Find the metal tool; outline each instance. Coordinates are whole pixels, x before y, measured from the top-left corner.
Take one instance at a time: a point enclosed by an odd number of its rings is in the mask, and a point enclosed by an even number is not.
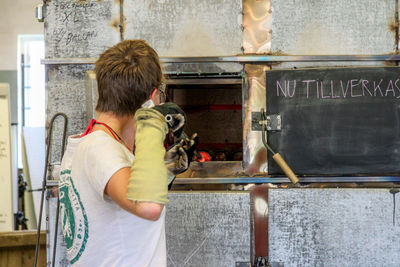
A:
[[[172,115],[168,114],[165,116],[166,121],[169,125],[171,128],[174,124],[174,117],[173,119]]]
[[[262,141],[267,150],[271,152],[273,156],[272,157],[286,175],[291,181],[294,184],[298,184],[299,180],[292,170],[279,153],[274,152],[272,149],[268,144],[266,140],[267,126],[264,122],[262,125]],[[266,118],[266,114],[263,108],[261,110],[263,121],[267,121]]]
[[[39,248],[40,238],[40,234],[42,217],[44,200],[44,195],[47,188],[47,177],[48,169],[50,165],[49,158],[50,152],[52,148],[52,141],[53,125],[55,120],[61,115],[64,119],[64,126],[63,131],[62,142],[61,157],[63,156],[65,148],[66,133],[67,129],[68,120],[67,116],[63,113],[56,113],[52,118],[50,122],[47,138],[46,151],[45,165],[41,192],[42,190],[41,197],[39,219],[37,233],[35,254],[34,267],[38,266],[37,265]],[[55,259],[57,238],[58,226],[58,220],[59,208],[60,204],[59,197],[57,197],[57,211],[55,227],[55,232],[53,252],[53,259],[52,266],[54,266]]]
[[[186,121],[184,115],[180,114],[167,114],[166,116],[165,114],[165,119],[169,127],[174,133],[180,129],[184,127]]]

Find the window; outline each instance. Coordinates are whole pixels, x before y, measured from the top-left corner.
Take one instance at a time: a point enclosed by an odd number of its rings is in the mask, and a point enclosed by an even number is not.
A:
[[[18,141],[18,168],[22,168],[21,137],[22,127],[45,127],[45,108],[46,104],[45,89],[45,70],[44,65],[40,62],[44,57],[45,48],[43,35],[18,35],[18,52],[17,56],[18,70],[18,135],[17,139]]]

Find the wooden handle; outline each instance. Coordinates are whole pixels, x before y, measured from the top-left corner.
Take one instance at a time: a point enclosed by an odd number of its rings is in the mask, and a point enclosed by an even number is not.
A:
[[[275,161],[280,167],[282,170],[291,181],[293,184],[297,184],[299,181],[298,177],[296,176],[289,166],[278,152],[272,156]]]

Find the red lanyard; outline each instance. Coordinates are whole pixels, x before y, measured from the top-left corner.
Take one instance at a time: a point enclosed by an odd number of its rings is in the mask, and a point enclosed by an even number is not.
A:
[[[80,137],[83,137],[89,134],[93,131],[93,128],[95,124],[100,124],[106,127],[110,132],[115,139],[119,142],[121,141],[121,138],[115,133],[113,129],[106,124],[101,122],[97,122],[95,119],[91,119],[91,120],[88,126],[85,131]]]

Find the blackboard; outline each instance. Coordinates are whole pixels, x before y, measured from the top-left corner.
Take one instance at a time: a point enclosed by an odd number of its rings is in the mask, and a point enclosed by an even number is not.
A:
[[[339,68],[284,70],[271,70],[266,73],[267,114],[281,114],[282,130],[268,132],[268,141],[271,147],[282,155],[297,175],[391,175],[400,173],[400,69],[396,67],[370,67],[368,68]],[[280,169],[269,155],[269,174],[278,174],[282,173]]]

